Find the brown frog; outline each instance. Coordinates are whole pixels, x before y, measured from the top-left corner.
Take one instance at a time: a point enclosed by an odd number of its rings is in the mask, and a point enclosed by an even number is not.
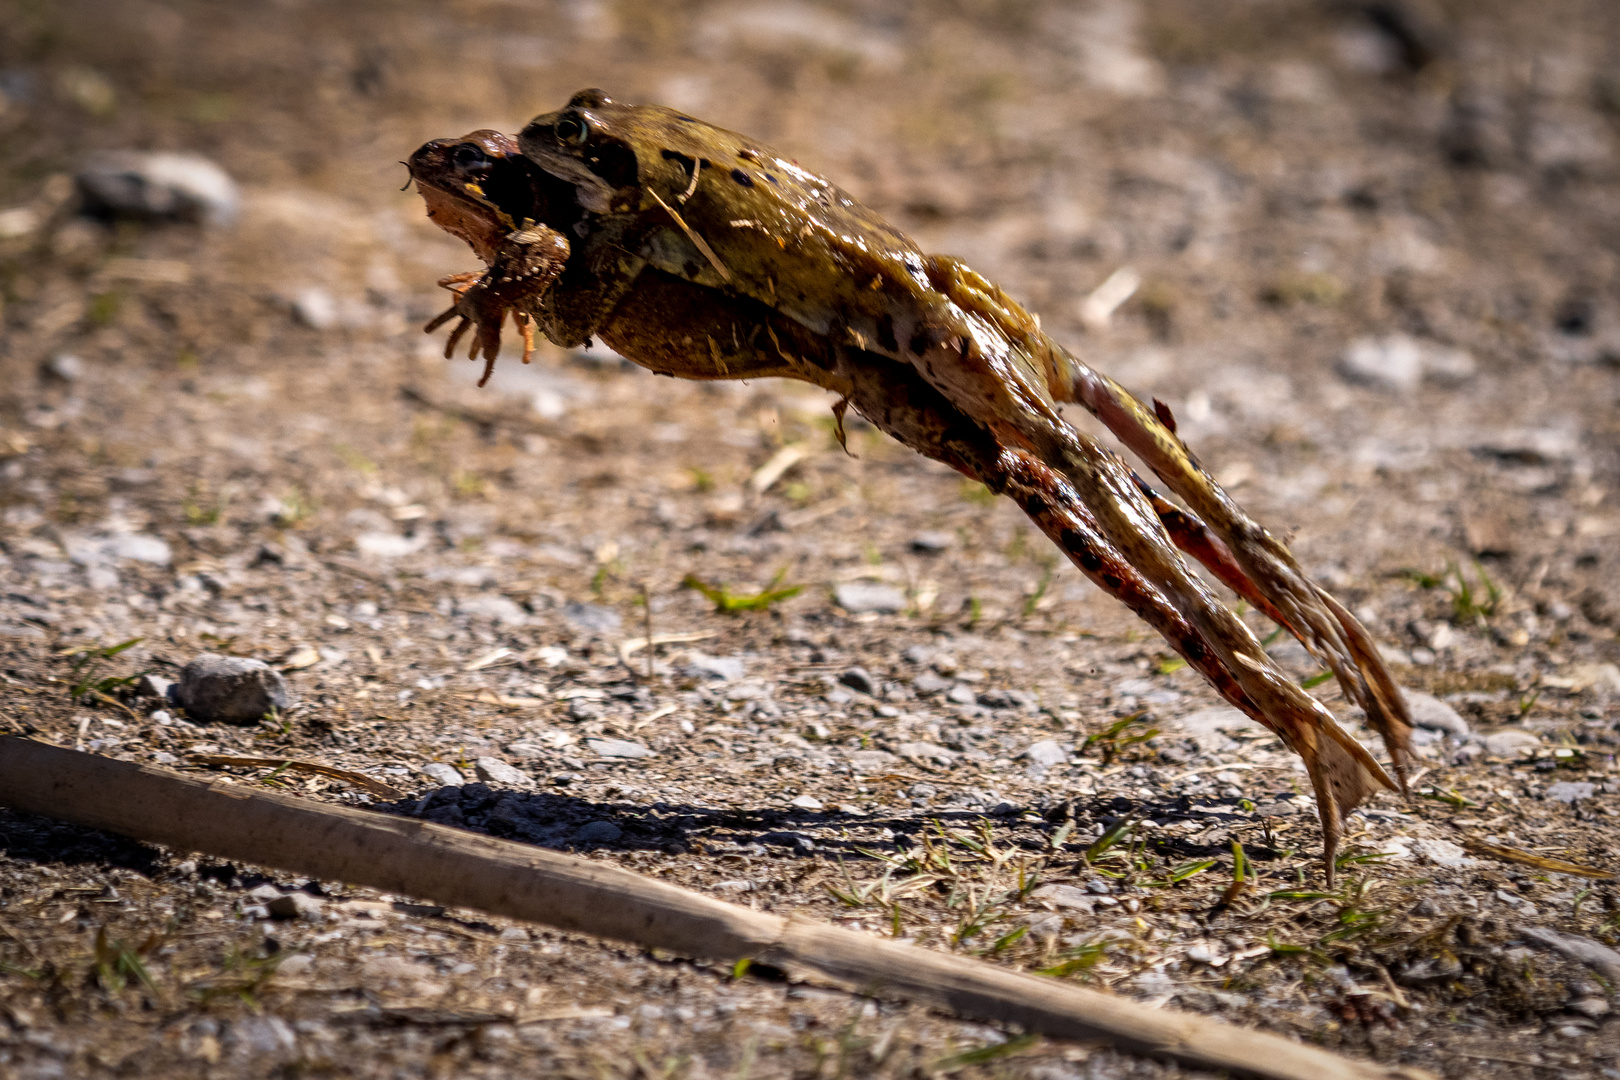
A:
[[[1326,662],[1383,735],[1397,774],[1404,780],[1410,726],[1405,703],[1364,629],[1340,603],[1305,576],[1285,546],[1245,514],[1200,466],[1176,434],[1168,408],[1149,408],[1045,335],[1036,318],[958,260],[929,254],[840,189],[758,143],[673,110],[617,103],[598,91],[583,91],[563,109],[534,119],[516,141],[488,132],[426,144],[409,164],[435,219],[471,243],[490,270],[445,280],[459,291],[456,305],[428,328],[460,316],[451,344],[469,327],[478,328],[470,354],[494,363],[505,311],[567,346],[598,336],[621,354],[662,374],[701,379],[786,376],[824,386],[893,437],[1013,498],[1086,575],[1148,621],[1232,703],[1282,736],[1304,759],[1318,796],[1329,872],[1345,814],[1379,787],[1396,784],[1320,705],[1274,666],[1255,637],[1186,566],[1176,548],[1191,554]],[[1155,492],[1119,459],[1065,422],[1055,406],[1077,400],[1104,421],[1192,508],[1182,511]]]

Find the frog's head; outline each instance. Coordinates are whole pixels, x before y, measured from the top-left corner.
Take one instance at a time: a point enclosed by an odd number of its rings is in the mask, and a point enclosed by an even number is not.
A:
[[[459,138],[430,140],[413,153],[406,165],[426,204],[429,218],[442,228],[468,242],[486,262],[505,237],[526,218],[534,216],[533,197],[515,140],[502,133],[482,128]]]
[[[465,240],[486,263],[507,236],[529,219],[553,223],[555,211],[571,205],[571,191],[524,159],[513,136],[483,128],[458,138],[432,140],[414,151],[406,165],[427,207],[429,218],[445,230]]]
[[[574,185],[580,206],[600,214],[639,206],[641,179],[637,151],[639,141],[635,120],[637,109],[617,104],[600,90],[585,90],[575,94],[563,109],[536,117],[520,133],[519,144],[524,155],[544,169]]]

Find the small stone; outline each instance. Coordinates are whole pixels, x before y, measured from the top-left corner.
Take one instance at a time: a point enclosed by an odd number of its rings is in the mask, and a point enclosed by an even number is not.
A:
[[[1013,689],[989,689],[979,693],[977,697],[978,704],[995,709],[1029,708],[1037,704],[1036,699],[1028,693]]]
[[[1362,338],[1352,343],[1338,361],[1338,372],[1346,380],[1387,390],[1405,392],[1413,391],[1421,381],[1423,372],[1421,353],[1416,341],[1404,335],[1392,335],[1385,338]]]
[[[834,591],[835,604],[853,614],[874,612],[879,613],[897,613],[903,611],[906,605],[904,594],[894,586],[865,582],[849,582],[838,585]]]
[[[169,700],[171,688],[176,685],[172,680],[150,673],[144,673],[138,677],[135,686],[136,691],[141,697],[155,698],[161,701]]]
[[[320,899],[306,893],[294,891],[274,898],[265,904],[271,919],[284,920],[303,919],[307,921],[316,921],[320,919],[323,911],[323,904]]]
[[[1597,1021],[1610,1013],[1611,1007],[1608,1001],[1600,997],[1589,997],[1570,1002],[1568,1008],[1572,1011]]]
[[[1095,909],[1095,898],[1083,890],[1072,885],[1050,884],[1039,887],[1030,894],[1032,899],[1054,907],[1078,910],[1091,915]]]
[[[434,968],[427,964],[396,956],[376,956],[365,961],[360,968],[359,977],[362,984],[373,988],[389,984],[432,979],[436,973]]]
[[[864,694],[871,695],[875,693],[876,687],[871,676],[864,668],[856,666],[848,669],[841,674],[838,681],[843,685]]]
[[[922,554],[936,554],[946,551],[952,546],[954,538],[951,534],[939,531],[927,531],[916,534],[909,543],[913,551]]]
[[[1186,955],[1188,959],[1196,963],[1207,964],[1213,964],[1222,957],[1209,947],[1200,945],[1195,945],[1187,949]]]
[[[399,558],[413,554],[423,549],[427,543],[427,535],[423,533],[411,538],[391,532],[370,531],[356,535],[354,541],[358,553],[368,558],[381,559],[390,559]]]
[[[420,766],[418,771],[432,780],[441,787],[458,787],[466,781],[463,775],[456,767],[444,762],[429,762]]]
[[[1545,795],[1547,799],[1562,803],[1571,804],[1579,800],[1592,798],[1596,791],[1596,786],[1590,782],[1561,781],[1550,785],[1546,790]]]
[[[173,765],[177,763],[179,759],[173,754],[166,751],[156,751],[151,754],[151,759],[154,764],[163,765]]]
[[[1362,338],[1351,344],[1339,359],[1338,372],[1346,380],[1396,392],[1412,392],[1425,378],[1443,385],[1455,385],[1468,381],[1477,372],[1477,360],[1466,351],[1398,334],[1379,338]]]
[[[82,378],[85,372],[84,362],[76,355],[68,353],[59,353],[52,356],[43,367],[47,375],[65,382],[75,382]]]
[[[96,155],[87,162],[75,178],[84,211],[91,216],[200,222],[212,225],[227,225],[237,216],[241,197],[233,180],[216,163],[198,155],[181,153],[114,151]]]
[[[533,786],[533,779],[527,774],[496,757],[483,756],[475,759],[474,764],[475,773],[479,780],[490,783],[496,783],[511,787],[521,787],[525,788]]]
[[[294,700],[281,674],[260,660],[203,653],[183,667],[175,694],[176,701],[193,717],[200,720],[247,724],[257,722],[272,711],[283,711],[291,707]]]
[[[799,795],[790,801],[789,805],[796,808],[811,811],[819,811],[824,809],[824,804],[818,799],[809,795]]]
[[[325,331],[337,325],[339,314],[337,301],[329,291],[319,286],[308,286],[298,290],[292,300],[292,312],[298,322],[311,329]]]
[[[600,605],[572,602],[567,602],[563,608],[564,617],[577,628],[584,631],[604,634],[617,631],[623,622],[621,616],[615,610]]]
[[[623,830],[613,822],[604,820],[597,820],[585,824],[575,831],[574,839],[577,844],[609,844],[618,842],[623,837]]]
[[[716,679],[730,681],[743,678],[747,672],[746,660],[741,656],[721,657],[709,656],[699,653],[693,653],[687,663],[686,673],[694,677]]]
[[[1540,738],[1531,732],[1520,730],[1506,730],[1493,733],[1485,737],[1485,746],[1488,753],[1497,757],[1511,758],[1534,753],[1541,744]]]
[[[978,696],[971,686],[959,683],[953,686],[946,696],[949,701],[956,704],[967,705],[975,704]]]
[[[1465,737],[1471,733],[1470,725],[1454,708],[1432,695],[1403,687],[1401,692],[1407,703],[1413,723],[1417,726]]]
[[[1165,723],[1166,728],[1183,734],[1191,738],[1204,750],[1215,750],[1226,746],[1230,741],[1226,732],[1252,730],[1253,722],[1244,713],[1230,706],[1210,706]]]
[[[897,745],[896,750],[900,756],[917,764],[927,765],[931,764],[947,767],[954,766],[956,759],[956,753],[944,747],[925,742],[908,742]]]
[[[585,738],[584,743],[585,747],[602,757],[621,759],[642,759],[657,756],[656,752],[641,743],[629,740],[609,738]]]
[[[517,602],[498,594],[483,594],[458,601],[456,605],[456,614],[461,615],[489,619],[503,626],[522,626],[529,621],[528,613]]]
[[[889,771],[898,765],[898,759],[894,754],[880,750],[862,750],[849,752],[848,757],[852,770],[857,773],[870,775]]]
[[[1443,867],[1456,868],[1472,865],[1474,861],[1461,846],[1443,839],[1413,839],[1410,844],[1428,861]]]
[[[576,697],[569,701],[568,712],[570,719],[576,722],[582,722],[598,718],[604,713],[601,705],[586,698]]]
[[[954,684],[949,680],[928,671],[925,671],[912,680],[911,686],[915,693],[926,696],[939,693],[948,689]]]
[[[1068,751],[1063,744],[1055,740],[1040,740],[1027,747],[1019,756],[1037,765],[1052,767],[1066,764],[1069,756]]]
[[[510,942],[524,943],[532,940],[532,936],[526,928],[517,926],[511,926],[503,929],[498,936],[499,940]]]
[[[256,886],[246,891],[246,898],[257,903],[266,904],[283,896],[281,889],[272,883],[267,882]]]

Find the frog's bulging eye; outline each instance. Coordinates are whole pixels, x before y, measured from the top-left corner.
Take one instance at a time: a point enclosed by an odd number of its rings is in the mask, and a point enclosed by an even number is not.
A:
[[[488,159],[481,149],[472,143],[463,143],[456,146],[451,154],[451,160],[457,167],[469,168],[488,164]]]
[[[565,117],[558,120],[555,125],[554,131],[559,141],[582,144],[587,140],[589,133],[589,127],[584,120],[574,117]]]

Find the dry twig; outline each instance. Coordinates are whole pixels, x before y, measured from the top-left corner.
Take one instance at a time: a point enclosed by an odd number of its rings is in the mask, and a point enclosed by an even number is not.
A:
[[[815,922],[787,919],[733,905],[611,866],[451,828],[194,778],[15,737],[0,737],[0,803],[174,847],[456,905],[699,958],[766,963],[799,978],[868,994],[896,997],[1054,1037],[1105,1040],[1131,1051],[1274,1080],[1427,1080],[1432,1075],[1416,1068],[1355,1061],[1275,1035],[1129,1001],[1124,998]]]

